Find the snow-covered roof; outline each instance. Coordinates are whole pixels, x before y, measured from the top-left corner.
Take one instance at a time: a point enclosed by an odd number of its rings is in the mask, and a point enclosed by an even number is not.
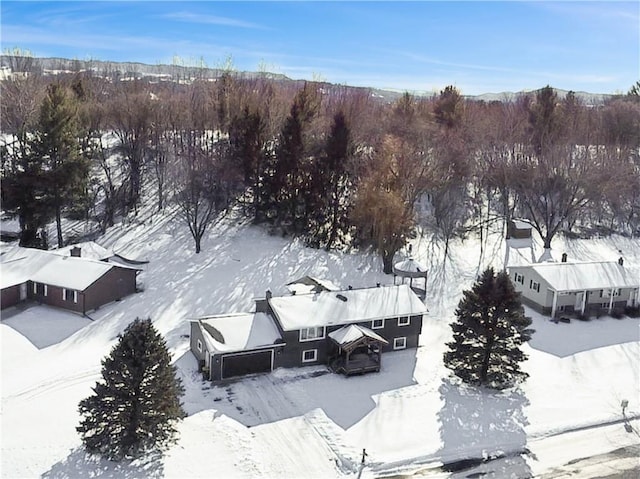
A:
[[[87,288],[115,266],[105,262],[67,256],[61,256],[57,256],[51,260],[42,268],[31,276],[31,280],[37,282],[60,287],[82,291]]]
[[[419,273],[423,274],[427,272],[427,268],[413,258],[409,258],[398,262],[394,264],[394,270],[399,273],[403,272],[410,273]]]
[[[212,352],[229,352],[247,350],[272,345],[282,338],[271,317],[267,313],[257,313],[244,313],[206,317],[196,320],[200,326],[207,345],[207,349]]]
[[[513,222],[515,228],[519,230],[530,230],[532,229],[532,225],[530,223],[520,220],[515,219],[511,221]]]
[[[23,283],[29,280],[54,286],[82,291],[88,287],[114,267],[126,268],[125,267],[91,259],[74,257],[59,254],[59,250],[55,251],[47,251],[30,248],[25,248],[16,246],[0,254],[0,266],[1,270],[0,281],[1,288],[5,288]],[[129,269],[138,269],[129,267]]]
[[[640,277],[615,261],[609,262],[595,262],[573,263],[566,262],[533,264],[519,268],[531,268],[545,280],[551,288],[557,291],[579,291],[612,288],[626,288],[640,287]]]
[[[90,241],[64,247],[54,250],[59,254],[69,256],[71,255],[71,250],[76,247],[81,249],[81,257],[89,259],[100,260],[104,260],[110,258],[113,254],[113,252],[92,241]]]
[[[284,330],[295,330],[303,328],[352,323],[382,318],[422,314],[427,312],[426,307],[408,285],[398,285],[334,292],[323,292],[311,294],[279,297],[273,297],[268,300],[271,307]]]
[[[30,280],[33,275],[56,257],[56,255],[46,251],[35,249],[14,246],[1,253],[0,258],[0,287],[2,289],[20,284]]]
[[[329,291],[338,291],[341,289],[331,281],[310,276],[305,276],[287,284],[288,290],[294,294],[305,294],[315,292],[319,292],[324,290]]]
[[[389,342],[369,329],[358,325],[348,325],[328,334],[329,337],[334,340],[337,344],[342,345],[351,343],[365,336],[366,336],[386,344]]]

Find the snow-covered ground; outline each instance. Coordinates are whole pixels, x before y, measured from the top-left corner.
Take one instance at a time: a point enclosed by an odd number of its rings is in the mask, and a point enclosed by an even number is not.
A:
[[[441,357],[451,336],[449,325],[462,290],[469,287],[479,271],[490,264],[501,269],[505,244],[494,236],[484,249],[482,259],[477,239],[454,243],[451,258],[442,259],[442,246],[425,236],[413,241],[414,256],[429,267],[428,308],[418,349],[384,354],[381,373],[349,378],[329,373],[324,367],[285,369],[217,386],[202,381],[188,344],[188,319],[198,315],[248,311],[267,289],[285,294],[287,282],[305,275],[324,278],[344,287],[392,283],[392,278],[381,273],[379,258],[365,254],[345,254],[315,250],[230,219],[215,228],[203,241],[203,253],[195,255],[191,238],[179,220],[159,215],[112,228],[97,242],[126,256],[150,260],[138,279],[145,291],[91,313],[91,319],[41,306],[4,312],[0,329],[2,368],[1,477],[318,477],[418,475],[424,477],[570,477],[603,477],[638,466],[640,395],[640,320],[603,318],[588,322],[554,323],[532,312],[536,332],[526,350],[531,358],[524,365],[531,378],[519,388],[498,392],[461,386],[449,376]],[[183,399],[188,416],[180,425],[180,441],[162,457],[149,457],[130,464],[116,464],[85,455],[75,428],[79,421],[77,406],[100,377],[100,364],[128,323],[137,317],[150,317],[167,341],[187,390]],[[573,258],[615,260],[622,253],[629,268],[640,267],[640,240],[616,237],[590,240],[557,240],[555,248]],[[623,398],[629,401],[625,423],[621,407]],[[511,252],[514,261],[531,255],[524,252]],[[363,448],[367,453],[364,469],[360,471]]]

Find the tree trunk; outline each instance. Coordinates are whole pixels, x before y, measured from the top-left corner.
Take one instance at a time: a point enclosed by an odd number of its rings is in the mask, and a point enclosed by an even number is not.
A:
[[[57,236],[58,248],[62,248],[64,246],[63,243],[63,237],[61,223],[61,208],[59,202],[59,201],[56,197],[56,203],[55,212],[56,222]]]
[[[199,236],[194,236],[195,244],[196,248],[195,249],[195,253],[198,254],[200,253],[201,249],[201,237]]]
[[[388,251],[384,250],[381,254],[383,262],[383,272],[386,274],[391,274],[393,271],[393,260],[395,253],[394,251]]]
[[[479,379],[482,384],[485,384],[487,380],[488,370],[489,368],[492,349],[494,338],[490,337],[487,342],[486,349],[485,349],[483,361]]]

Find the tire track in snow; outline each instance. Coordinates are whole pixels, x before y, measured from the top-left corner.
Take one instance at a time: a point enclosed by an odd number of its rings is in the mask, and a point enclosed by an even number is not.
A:
[[[97,368],[73,375],[57,377],[27,388],[2,398],[5,401],[11,400],[19,398],[26,399],[34,399],[46,393],[63,390],[75,386],[84,382],[91,377],[96,377],[96,379],[100,377],[100,368]]]

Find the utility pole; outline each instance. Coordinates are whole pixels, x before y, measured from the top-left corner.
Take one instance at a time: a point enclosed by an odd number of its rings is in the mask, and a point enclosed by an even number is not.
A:
[[[362,453],[362,457],[360,466],[357,479],[360,479],[365,465],[365,458],[368,456],[366,452],[366,449],[363,449]]]

